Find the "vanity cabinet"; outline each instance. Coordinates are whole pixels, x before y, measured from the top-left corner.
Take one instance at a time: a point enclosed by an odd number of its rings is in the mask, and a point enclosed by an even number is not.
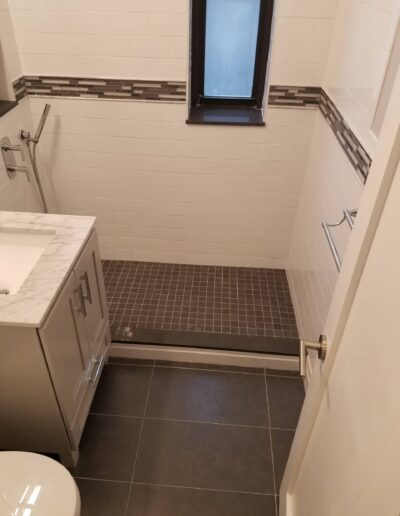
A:
[[[18,449],[59,453],[64,464],[70,466],[76,464],[79,443],[90,407],[107,354],[110,342],[110,334],[103,277],[96,234],[93,230],[64,283],[43,324],[37,329],[0,327],[0,350],[7,345],[12,346],[12,340],[20,351],[12,357],[14,370],[18,372],[14,378],[9,374],[4,374],[7,364],[7,353],[0,367],[0,391],[4,386],[12,399],[14,391],[18,393],[14,405],[0,394],[0,418],[7,421],[8,428],[0,425],[0,449]],[[51,439],[40,439],[40,425],[47,425],[45,435],[51,426],[54,434]],[[25,370],[22,378],[18,371],[22,362],[30,356],[31,371]],[[30,390],[29,403],[24,394],[19,392],[25,388]],[[36,404],[38,412],[32,419],[32,404]],[[28,402],[30,407],[24,422],[23,413]],[[32,369],[36,367],[42,371],[42,378]],[[43,409],[43,418],[37,418]],[[17,427],[23,422],[24,428]],[[38,353],[32,353],[34,347]]]

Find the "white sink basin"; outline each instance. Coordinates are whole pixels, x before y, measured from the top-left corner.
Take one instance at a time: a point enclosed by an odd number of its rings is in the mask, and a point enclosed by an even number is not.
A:
[[[17,293],[27,278],[48,245],[54,236],[54,232],[36,231],[21,231],[10,229],[0,229],[0,298],[7,294],[12,295]]]

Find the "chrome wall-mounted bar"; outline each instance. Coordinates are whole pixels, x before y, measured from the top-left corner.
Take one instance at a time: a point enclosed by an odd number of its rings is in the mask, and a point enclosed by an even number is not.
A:
[[[355,209],[352,210],[344,209],[342,218],[339,222],[332,224],[326,223],[328,222],[323,222],[322,225],[330,249],[338,272],[340,272],[342,263],[341,259],[332,235],[330,229],[331,228],[340,226],[345,220],[352,230],[354,226],[354,220],[357,214],[357,210]]]
[[[45,213],[49,213],[48,205],[47,204],[45,194],[39,172],[37,164],[36,155],[36,148],[38,144],[46,121],[51,107],[48,103],[45,106],[40,120],[34,137],[31,136],[30,132],[22,130],[20,130],[19,135],[21,143],[26,147],[29,160],[31,164],[38,189],[43,207]]]
[[[0,147],[3,158],[8,176],[11,180],[15,177],[17,172],[21,172],[26,174],[27,181],[30,181],[29,169],[25,166],[20,166],[16,164],[15,156],[14,152],[20,152],[22,160],[25,161],[25,156],[21,145],[13,145],[8,137],[3,137],[0,141]]]
[[[357,210],[355,209],[351,210],[345,209],[343,210],[344,216],[344,217],[348,223],[351,230],[352,229],[354,228],[355,222],[354,220],[357,215]]]

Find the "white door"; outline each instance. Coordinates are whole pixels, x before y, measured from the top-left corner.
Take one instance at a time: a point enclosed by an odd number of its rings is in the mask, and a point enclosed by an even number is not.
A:
[[[400,356],[400,242],[400,82],[398,78],[382,134],[382,143],[376,157],[360,208],[358,220],[351,239],[325,327],[331,349],[324,364],[318,364],[311,379],[298,429],[281,488],[280,516],[400,516]]]

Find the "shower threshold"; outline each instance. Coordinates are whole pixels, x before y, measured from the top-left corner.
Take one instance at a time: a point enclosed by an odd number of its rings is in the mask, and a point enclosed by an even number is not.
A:
[[[297,357],[299,349],[299,338],[285,271],[274,269],[191,265],[109,260],[103,262],[105,281],[111,324],[112,339],[114,343],[216,350]]]

